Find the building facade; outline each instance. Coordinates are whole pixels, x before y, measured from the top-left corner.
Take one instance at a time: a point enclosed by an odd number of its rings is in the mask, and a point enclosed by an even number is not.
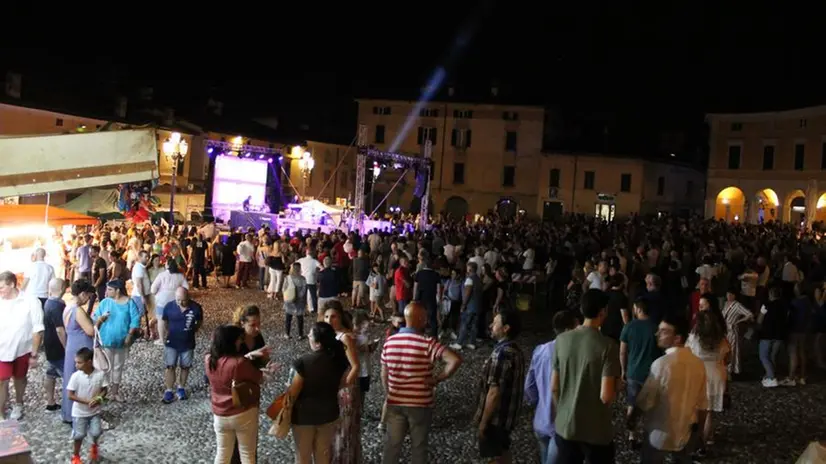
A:
[[[704,173],[678,163],[593,154],[571,154],[547,153],[540,162],[537,196],[540,200],[536,212],[543,219],[551,219],[570,212],[598,216],[608,220],[633,214],[694,214],[702,212],[703,202]]]
[[[368,143],[378,149],[422,157],[427,139],[432,143],[433,171],[431,181],[431,195],[434,212],[445,211],[457,216],[473,213],[483,214],[492,209],[501,208],[523,209],[529,212],[537,211],[538,199],[536,186],[539,180],[543,131],[544,109],[540,107],[433,101],[422,105],[414,101],[358,99],[358,123],[367,127]],[[412,201],[415,179],[413,174],[408,174],[396,189],[402,188],[400,193],[390,194],[387,201],[400,205],[405,209]],[[374,196],[377,204],[396,181],[390,171],[385,179],[378,178],[375,188],[380,191]]]
[[[706,120],[710,130],[710,151],[705,212],[707,217],[730,221],[755,222],[774,220],[784,222],[821,221],[826,220],[826,160],[826,105],[785,111],[735,114],[707,114]]]

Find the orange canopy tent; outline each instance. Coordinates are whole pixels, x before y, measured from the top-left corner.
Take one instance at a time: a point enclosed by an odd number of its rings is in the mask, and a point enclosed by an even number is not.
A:
[[[7,205],[0,204],[0,227],[29,225],[35,223],[42,223],[47,222],[50,227],[58,227],[66,225],[94,225],[99,223],[98,219],[82,214],[52,206],[42,205],[15,205],[11,204]]]

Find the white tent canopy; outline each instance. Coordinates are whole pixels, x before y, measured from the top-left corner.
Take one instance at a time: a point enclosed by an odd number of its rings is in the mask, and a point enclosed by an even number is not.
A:
[[[116,204],[118,200],[118,193],[116,189],[89,189],[78,197],[60,206],[61,208],[85,214],[95,213],[99,214],[115,212],[118,212]]]
[[[154,129],[132,130],[56,135],[29,136],[0,138],[0,198],[60,191],[150,180],[157,175],[157,135]]]
[[[289,204],[289,209],[294,209],[309,210],[317,213],[324,212],[332,215],[339,214],[343,211],[341,209],[328,205],[318,200],[311,200],[301,203],[293,203]]]

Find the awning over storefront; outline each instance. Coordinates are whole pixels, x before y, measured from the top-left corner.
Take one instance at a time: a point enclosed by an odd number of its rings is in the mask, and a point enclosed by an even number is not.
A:
[[[105,132],[0,138],[0,197],[10,197],[143,181],[157,177],[157,137],[155,129],[142,129]]]
[[[58,227],[66,225],[93,225],[98,223],[98,219],[86,215],[63,209],[51,206],[43,205],[4,205],[0,204],[0,227],[19,226],[40,223],[46,223],[52,227]]]

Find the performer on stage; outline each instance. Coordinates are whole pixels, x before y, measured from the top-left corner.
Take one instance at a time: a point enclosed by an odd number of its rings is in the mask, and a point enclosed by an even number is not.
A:
[[[248,196],[242,203],[242,207],[243,211],[250,211],[250,208],[251,196]]]

